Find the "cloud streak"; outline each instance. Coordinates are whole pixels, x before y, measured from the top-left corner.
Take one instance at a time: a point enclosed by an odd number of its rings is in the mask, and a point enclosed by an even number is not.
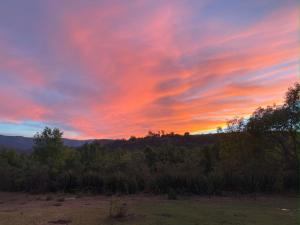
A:
[[[27,120],[42,124],[50,124],[64,128],[70,137],[81,138],[121,138],[133,135],[144,135],[149,130],[163,130],[182,133],[186,131],[197,132],[214,129],[233,116],[248,116],[256,107],[276,103],[281,105],[283,92],[297,80],[298,60],[298,9],[292,1],[284,5],[277,1],[270,7],[255,1],[249,5],[253,12],[247,12],[248,18],[244,17],[243,11],[234,12],[242,21],[233,21],[228,7],[224,1],[206,1],[201,4],[197,1],[156,1],[100,1],[96,3],[84,3],[75,1],[71,8],[66,2],[60,6],[53,2],[41,4],[40,9],[44,14],[33,16],[42,22],[38,26],[28,19],[28,25],[33,32],[29,34],[18,29],[9,29],[0,22],[0,85],[1,89],[0,94],[0,123],[12,121],[21,123]],[[30,40],[39,40],[43,45],[33,45],[15,38],[19,35],[28,35]],[[221,5],[225,7],[221,17],[216,16]],[[18,128],[16,124],[16,133],[25,127]],[[12,10],[9,5],[6,10]]]

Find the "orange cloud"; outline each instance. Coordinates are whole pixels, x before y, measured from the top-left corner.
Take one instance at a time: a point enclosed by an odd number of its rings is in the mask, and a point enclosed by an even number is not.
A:
[[[172,2],[164,1],[158,6],[146,1],[138,1],[133,4],[113,4],[109,2],[94,6],[65,8],[59,18],[60,25],[50,41],[56,64],[52,67],[35,61],[0,53],[0,69],[9,71],[27,85],[27,81],[41,92],[33,91],[38,94],[30,100],[23,95],[16,104],[26,105],[24,113],[16,114],[15,118],[29,118],[41,121],[50,121],[56,124],[61,124],[77,132],[79,138],[115,138],[144,135],[149,130],[164,130],[182,133],[186,131],[197,132],[213,129],[235,116],[248,116],[255,108],[281,102],[283,94],[288,87],[297,81],[298,53],[297,33],[298,34],[297,9],[290,7],[282,8],[270,13],[246,26],[241,26],[238,22],[220,21],[216,20],[204,21],[198,18],[204,9],[192,11],[191,7],[177,1]],[[8,104],[5,92],[0,99],[0,103]],[[7,112],[18,111],[16,106],[7,107]],[[6,118],[6,113],[0,112],[1,118]]]
[[[89,118],[74,119],[71,124],[88,136],[102,136],[127,137],[132,134],[139,135],[145,134],[149,129],[159,129],[172,130],[177,132],[206,130],[214,128],[239,112],[239,115],[247,115],[261,104],[266,105],[275,102],[281,102],[281,96],[286,88],[295,81],[291,76],[283,83],[279,82],[269,85],[244,86],[242,81],[240,85],[233,85],[234,81],[247,76],[251,80],[251,73],[256,73],[261,70],[287,62],[296,58],[298,53],[293,36],[285,40],[285,35],[294,33],[297,29],[294,20],[296,10],[286,9],[274,13],[258,23],[234,34],[211,39],[192,43],[185,43],[177,39],[178,31],[174,24],[179,23],[178,16],[185,15],[183,10],[174,5],[166,5],[142,20],[120,26],[119,21],[126,20],[128,13],[127,9],[111,8],[103,13],[101,9],[67,14],[66,19],[66,35],[72,54],[77,54],[84,68],[89,74],[93,74],[93,82],[103,83],[108,87],[106,92],[102,93],[105,97],[104,101],[97,101],[97,96],[91,96],[95,100],[90,104]],[[206,48],[215,48],[217,52],[208,58],[200,52]],[[202,88],[206,88],[206,98],[198,96],[197,89],[201,91]],[[246,43],[242,48],[232,50],[236,43],[241,44]],[[274,17],[279,17],[286,14],[290,16],[274,21]],[[183,58],[188,58],[192,62],[184,63]],[[248,98],[246,104],[242,97]],[[112,26],[116,20],[116,27]],[[266,93],[274,98],[269,98]],[[283,26],[288,22],[289,26]],[[99,125],[98,129],[95,124]]]

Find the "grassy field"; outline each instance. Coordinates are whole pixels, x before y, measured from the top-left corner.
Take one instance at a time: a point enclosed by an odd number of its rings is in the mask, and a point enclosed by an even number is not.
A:
[[[156,197],[138,196],[114,197],[114,201],[121,203],[126,202],[128,210],[128,217],[121,219],[116,219],[108,218],[111,201],[111,197],[99,196],[88,196],[82,197],[78,196],[56,195],[33,195],[5,193],[0,193],[0,225],[44,225],[59,224],[82,225],[115,225],[119,224],[146,225],[297,225],[299,212],[298,205],[298,199],[294,197],[260,197],[256,199],[244,198],[234,198],[216,197],[212,198],[196,197],[181,198],[178,200],[168,200],[163,196]]]

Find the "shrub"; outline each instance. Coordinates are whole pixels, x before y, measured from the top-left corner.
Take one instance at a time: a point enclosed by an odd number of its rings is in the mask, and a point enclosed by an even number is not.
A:
[[[118,218],[116,219],[126,218],[128,215],[128,206],[126,202],[122,202],[118,200],[113,200],[115,199],[111,198],[110,205],[109,214],[109,218]]]

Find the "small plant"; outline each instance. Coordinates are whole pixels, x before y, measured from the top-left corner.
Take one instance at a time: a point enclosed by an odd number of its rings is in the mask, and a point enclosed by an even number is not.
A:
[[[169,189],[168,193],[167,193],[169,201],[170,200],[177,200],[178,199],[176,191],[173,189]]]
[[[109,218],[115,218],[119,219],[126,218],[128,215],[128,206],[126,202],[122,202],[118,200],[113,200],[115,199],[111,198],[110,203],[109,214]]]

